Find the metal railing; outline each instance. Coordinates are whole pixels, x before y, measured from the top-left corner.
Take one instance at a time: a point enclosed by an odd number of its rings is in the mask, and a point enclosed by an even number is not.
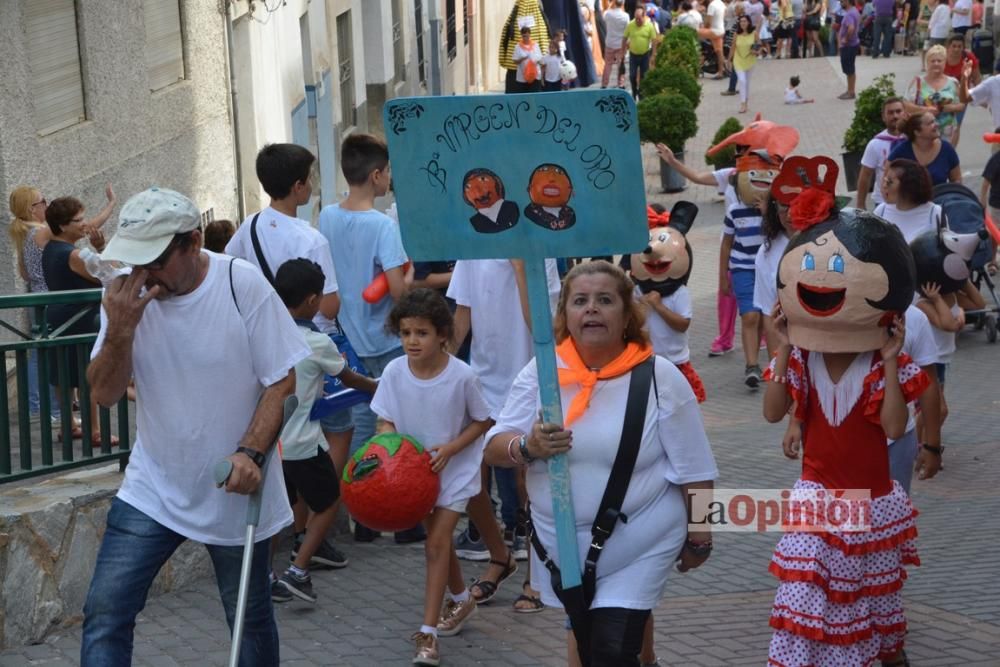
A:
[[[13,341],[0,342],[6,370],[0,389],[0,484],[30,477],[115,459],[124,467],[130,450],[130,429],[127,398],[123,397],[114,409],[116,413],[118,445],[112,445],[112,410],[99,407],[97,430],[92,423],[89,388],[86,379],[86,371],[96,334],[66,334],[67,330],[85,317],[94,317],[102,296],[102,290],[94,289],[5,296],[0,296],[0,327],[15,335]],[[79,304],[80,310],[62,325],[52,329],[48,323],[48,307],[62,304]],[[61,439],[53,439],[52,426],[53,405],[50,390],[50,370],[54,364],[58,383]],[[73,365],[79,376],[78,398],[82,435],[78,444],[73,435],[73,392],[69,384]],[[38,411],[33,416],[29,398],[30,374],[38,380]],[[34,323],[27,332],[20,324],[23,309],[28,309]],[[12,358],[13,364],[15,402],[11,402],[8,365]],[[94,435],[99,431],[100,436],[95,443]],[[60,460],[55,461],[56,449]]]

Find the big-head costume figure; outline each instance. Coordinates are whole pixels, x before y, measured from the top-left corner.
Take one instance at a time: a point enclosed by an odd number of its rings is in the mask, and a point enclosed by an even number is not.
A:
[[[698,401],[703,402],[707,399],[704,385],[690,362],[687,330],[693,314],[690,295],[686,287],[693,263],[692,249],[685,236],[698,213],[698,207],[690,202],[678,201],[668,214],[660,204],[647,205],[647,222],[650,231],[648,244],[643,251],[622,258],[622,267],[628,269],[642,299],[649,307],[646,324],[655,353],[668,359],[679,369],[688,381]],[[678,318],[686,324],[675,329],[678,325],[670,324]]]
[[[513,59],[514,50],[520,38],[520,30],[525,27],[530,28],[532,41],[538,45],[542,54],[548,53],[549,31],[545,15],[540,0],[516,0],[515,4],[504,25],[499,44],[499,65],[507,71],[505,92],[510,93],[516,90],[516,77],[517,65]]]
[[[758,114],[753,122],[709,149],[706,153],[710,156],[730,146],[736,146],[737,159],[735,169],[729,174],[732,193],[726,192],[727,209],[734,207],[734,195],[740,207],[756,207],[766,196],[772,182],[781,168],[782,162],[797,146],[800,135],[795,128],[781,125],[765,120]]]
[[[925,373],[906,354],[898,352],[905,329],[889,340],[889,326],[905,327],[901,315],[912,300],[915,286],[914,260],[899,228],[861,209],[837,210],[834,193],[839,168],[832,159],[795,157],[785,160],[771,193],[786,206],[797,230],[780,261],[777,287],[791,345],[779,348],[765,399],[765,416],[772,421],[783,419],[790,406],[802,427],[802,474],[791,492],[792,503],[836,494],[866,516],[857,522],[831,520],[828,512],[821,531],[802,530],[803,522],[794,519],[775,549],[769,569],[780,581],[771,614],[770,662],[788,665],[827,664],[834,665],[895,664],[901,655],[907,625],[900,592],[906,575],[903,566],[917,564],[915,512],[904,489],[891,478],[886,436],[900,437],[907,403],[917,399],[929,383]],[[831,584],[830,572],[851,573]]]
[[[888,339],[888,327],[895,315],[902,315],[912,300],[916,285],[913,257],[899,229],[875,215],[858,209],[837,210],[834,194],[838,170],[836,163],[828,157],[807,158],[796,156],[786,160],[771,192],[779,202],[790,206],[789,215],[799,232],[791,239],[780,262],[777,280],[779,302],[787,320],[790,342],[796,347],[817,352],[866,352],[880,348]]]

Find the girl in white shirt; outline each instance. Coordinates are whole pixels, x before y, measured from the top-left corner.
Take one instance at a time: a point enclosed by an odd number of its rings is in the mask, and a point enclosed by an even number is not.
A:
[[[435,290],[420,288],[407,293],[395,306],[388,317],[387,327],[400,338],[406,355],[389,363],[382,375],[370,407],[379,418],[378,432],[404,432],[423,444],[432,454],[432,470],[440,476],[440,491],[435,506],[426,519],[426,577],[423,624],[412,638],[416,644],[415,663],[436,665],[439,658],[437,637],[457,635],[476,608],[476,602],[466,587],[451,537],[469,499],[479,493],[484,434],[492,423],[489,406],[483,396],[479,381],[469,366],[448,353],[446,347],[453,334],[453,319],[445,299]],[[442,611],[442,600],[447,586],[450,599]]]
[[[521,31],[522,40],[516,44],[513,54],[513,61],[517,64],[516,79],[521,88],[520,92],[534,92],[541,89],[541,72],[540,63],[543,57],[538,44],[532,41],[530,27],[523,27]],[[528,71],[529,63],[533,65],[533,72]]]

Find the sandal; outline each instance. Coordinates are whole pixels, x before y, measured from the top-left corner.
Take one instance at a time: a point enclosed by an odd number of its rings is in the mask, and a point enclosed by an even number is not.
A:
[[[491,564],[497,565],[505,568],[501,574],[495,582],[484,578],[478,578],[470,585],[470,592],[476,603],[481,605],[489,603],[496,595],[499,590],[499,586],[507,579],[516,572],[518,568],[517,563],[512,554],[508,550],[508,556],[506,561],[490,560]],[[477,596],[477,589],[480,594]]]
[[[92,434],[91,439],[92,444],[97,445],[101,444],[101,432],[97,432]],[[114,448],[120,444],[119,438],[113,435],[109,435],[109,445]],[[82,439],[82,433],[81,436]]]
[[[517,597],[513,603],[513,610],[517,613],[536,613],[542,611],[545,607],[544,603],[541,601],[540,597],[529,595],[525,592],[530,583],[526,581],[522,585],[522,594]],[[527,606],[518,606],[519,603],[528,603]]]
[[[82,440],[83,434],[82,426],[76,423],[72,428],[71,434],[73,440]],[[61,430],[57,432],[56,441],[63,441],[63,433]]]

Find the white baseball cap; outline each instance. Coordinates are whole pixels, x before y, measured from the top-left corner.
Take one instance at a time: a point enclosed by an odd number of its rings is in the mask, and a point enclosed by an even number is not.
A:
[[[198,228],[200,223],[200,212],[192,201],[180,193],[167,189],[152,187],[129,198],[121,209],[117,231],[101,255],[102,260],[118,261],[130,265],[143,265],[151,263],[165,251],[176,234],[186,233]]]

